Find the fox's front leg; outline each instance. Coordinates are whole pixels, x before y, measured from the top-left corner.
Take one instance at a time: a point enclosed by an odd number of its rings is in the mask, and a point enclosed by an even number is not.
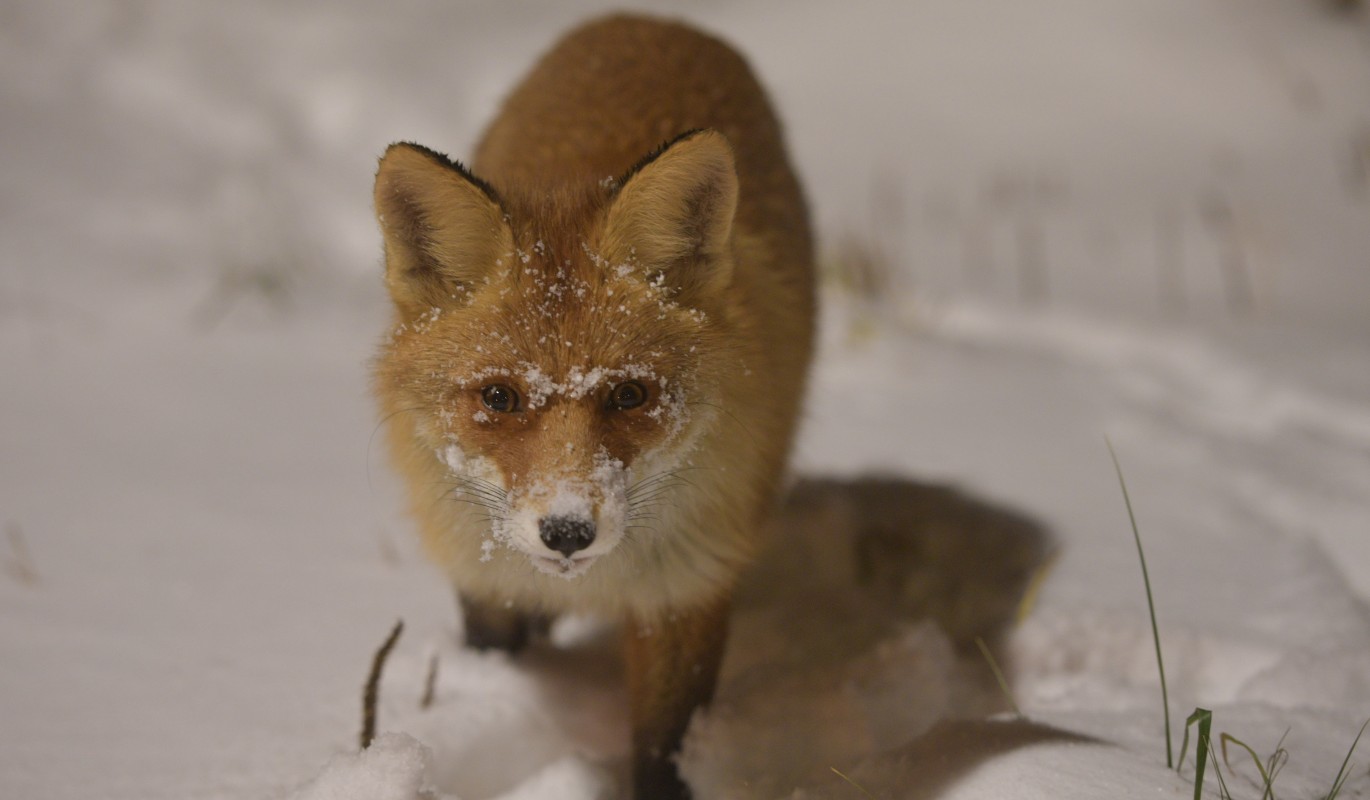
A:
[[[532,636],[546,632],[550,621],[544,616],[527,614],[502,603],[477,599],[464,594],[458,594],[458,605],[464,621],[465,644],[478,650],[499,649],[511,653],[517,653],[525,647]]]
[[[693,712],[712,698],[727,633],[729,599],[724,598],[694,609],[666,612],[653,621],[632,620],[624,631],[633,742],[633,799],[638,800],[687,800],[691,794],[679,776],[674,760]]]

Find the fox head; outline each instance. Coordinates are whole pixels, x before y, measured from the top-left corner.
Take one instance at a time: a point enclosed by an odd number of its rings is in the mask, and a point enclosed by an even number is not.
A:
[[[405,415],[424,474],[441,475],[442,498],[464,524],[485,536],[487,557],[498,547],[511,547],[544,572],[575,578],[627,541],[651,539],[672,510],[668,498],[692,445],[718,409],[716,398],[730,368],[727,343],[736,332],[729,298],[733,277],[732,230],[739,188],[731,148],[721,134],[708,130],[689,133],[653,152],[624,176],[567,187],[492,186],[442,155],[412,144],[393,144],[381,159],[375,185],[375,204],[385,245],[386,282],[398,319],[378,361],[377,378],[387,413]]]

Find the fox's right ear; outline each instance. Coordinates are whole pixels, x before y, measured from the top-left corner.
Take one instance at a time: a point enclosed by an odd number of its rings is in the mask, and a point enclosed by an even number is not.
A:
[[[732,283],[732,231],[738,198],[738,180],[732,147],[720,132],[704,129],[685,133],[646,158],[625,177],[606,214],[604,240],[614,252],[635,252],[651,278],[689,301],[716,295]]]
[[[375,207],[384,240],[387,288],[400,313],[410,318],[436,307],[450,305],[455,295],[486,276],[500,258],[513,251],[513,237],[501,206],[492,189],[461,166],[438,153],[411,143],[392,144],[380,160],[374,188]]]

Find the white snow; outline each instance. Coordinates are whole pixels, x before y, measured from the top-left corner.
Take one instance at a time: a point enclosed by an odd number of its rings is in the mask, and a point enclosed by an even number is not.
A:
[[[292,800],[438,800],[438,795],[425,784],[432,752],[410,736],[400,733],[383,733],[357,756],[335,756],[315,780],[291,795]]]
[[[1181,775],[1165,769],[1159,692],[1137,557],[1105,438],[1117,449],[1144,538],[1167,664],[1173,732],[1196,705],[1265,757],[1281,739],[1291,756],[1275,787],[1282,798],[1323,796],[1370,706],[1370,17],[1309,0],[1068,0],[835,4],[813,0],[740,0],[680,7],[663,1],[630,4],[688,16],[740,45],[774,93],[826,244],[854,240],[896,268],[869,288],[826,291],[822,346],[795,463],[801,482],[774,551],[743,588],[717,701],[691,727],[681,765],[700,798],[1191,797],[1193,750]],[[16,1],[0,23],[0,144],[5,160],[0,209],[0,797],[61,800],[610,798],[620,794],[628,749],[625,702],[612,633],[594,620],[561,620],[548,644],[515,659],[460,649],[449,589],[421,556],[384,457],[366,371],[388,324],[370,196],[375,159],[389,141],[414,140],[464,158],[503,94],[555,34],[605,3],[224,3]],[[397,617],[407,626],[384,676],[377,743],[357,754],[361,688],[373,652]],[[985,630],[1025,716],[1014,718],[967,635]],[[1260,797],[1254,767],[1234,750],[1227,782],[1239,798]],[[1370,796],[1370,750],[1363,741],[1342,797]],[[1041,589],[1022,622],[1013,618],[1022,582],[1036,574]],[[419,708],[431,657],[440,664],[433,705]],[[442,453],[454,471],[472,466],[455,448]]]

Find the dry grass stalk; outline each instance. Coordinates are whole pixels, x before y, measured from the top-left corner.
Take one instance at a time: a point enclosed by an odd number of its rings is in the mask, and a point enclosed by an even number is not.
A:
[[[430,658],[428,670],[425,682],[424,691],[420,701],[420,708],[425,710],[431,707],[435,698],[437,680],[439,668],[439,657],[437,653],[433,653]]]
[[[399,638],[403,629],[403,621],[399,620],[395,625],[388,637],[375,654],[369,675],[365,685],[363,700],[363,724],[360,736],[360,744],[362,751],[369,747],[375,736],[376,722],[376,709],[378,700],[380,679],[386,660]]]

